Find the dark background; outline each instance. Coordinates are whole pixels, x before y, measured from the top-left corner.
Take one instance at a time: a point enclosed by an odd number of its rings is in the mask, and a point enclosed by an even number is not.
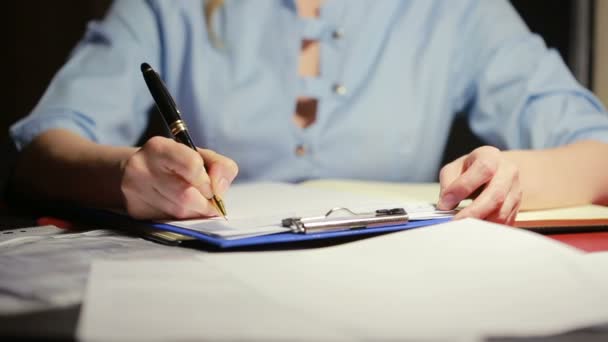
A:
[[[95,18],[101,18],[112,1],[108,0],[56,0],[50,1],[21,0],[8,2],[1,15],[3,24],[8,26],[3,32],[7,35],[4,40],[5,50],[14,59],[5,65],[4,82],[6,88],[1,92],[9,97],[1,101],[5,104],[0,123],[0,142],[6,139],[8,126],[19,118],[27,114],[35,105],[54,74],[67,58],[70,51],[83,34],[88,21]],[[533,31],[537,32],[543,36],[549,45],[558,49],[567,62],[569,57],[573,24],[572,14],[574,3],[581,0],[513,0],[512,2]],[[467,129],[461,123],[457,130]]]

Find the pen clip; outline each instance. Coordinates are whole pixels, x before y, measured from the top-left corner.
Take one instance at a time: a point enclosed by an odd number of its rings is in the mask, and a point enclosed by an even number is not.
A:
[[[369,213],[356,213],[349,209],[344,207],[337,207],[329,210],[325,215],[312,217],[294,217],[283,219],[281,223],[283,227],[291,228],[292,232],[305,234],[309,233],[334,231],[375,227],[399,225],[407,223],[409,219],[407,212],[402,208],[382,209]],[[345,213],[349,216],[345,216],[334,217],[341,212]]]

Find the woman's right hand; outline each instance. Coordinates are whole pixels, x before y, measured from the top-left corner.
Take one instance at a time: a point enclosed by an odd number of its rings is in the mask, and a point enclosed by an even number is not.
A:
[[[238,166],[233,160],[209,150],[199,149],[198,153],[188,147],[173,140],[163,137],[153,137],[127,159],[121,162],[122,177],[121,182],[121,189],[124,199],[124,206],[131,217],[142,219],[165,219],[169,218],[182,219],[219,215],[209,199],[214,195],[223,195],[238,173]]]

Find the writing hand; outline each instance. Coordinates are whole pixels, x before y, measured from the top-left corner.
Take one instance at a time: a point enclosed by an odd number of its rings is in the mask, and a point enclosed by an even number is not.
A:
[[[503,153],[496,148],[489,146],[484,146],[473,150],[470,154],[463,156],[444,166],[440,172],[440,190],[438,208],[443,210],[454,209],[463,199],[475,197],[472,203],[457,214],[454,219],[471,217],[483,219],[494,222],[513,225],[522,200],[522,191],[519,179],[519,171],[516,165],[505,158]]]
[[[122,177],[121,184],[121,189],[127,211],[132,217],[140,219],[165,219],[169,218],[184,219],[205,216],[214,216],[218,214],[209,200],[214,192],[219,195],[223,194],[228,188],[238,173],[238,166],[233,160],[209,150],[198,149],[198,153],[190,148],[171,139],[160,137],[154,137],[149,140],[129,158],[121,162]]]

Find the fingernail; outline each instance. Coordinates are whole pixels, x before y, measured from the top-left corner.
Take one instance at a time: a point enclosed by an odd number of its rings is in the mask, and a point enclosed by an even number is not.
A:
[[[454,194],[446,194],[441,198],[439,203],[438,205],[439,209],[446,210],[447,210],[451,209],[455,207],[457,203],[456,202],[457,200]]]
[[[215,193],[223,194],[228,188],[229,184],[227,179],[223,177],[218,180],[214,189],[217,192]]]

